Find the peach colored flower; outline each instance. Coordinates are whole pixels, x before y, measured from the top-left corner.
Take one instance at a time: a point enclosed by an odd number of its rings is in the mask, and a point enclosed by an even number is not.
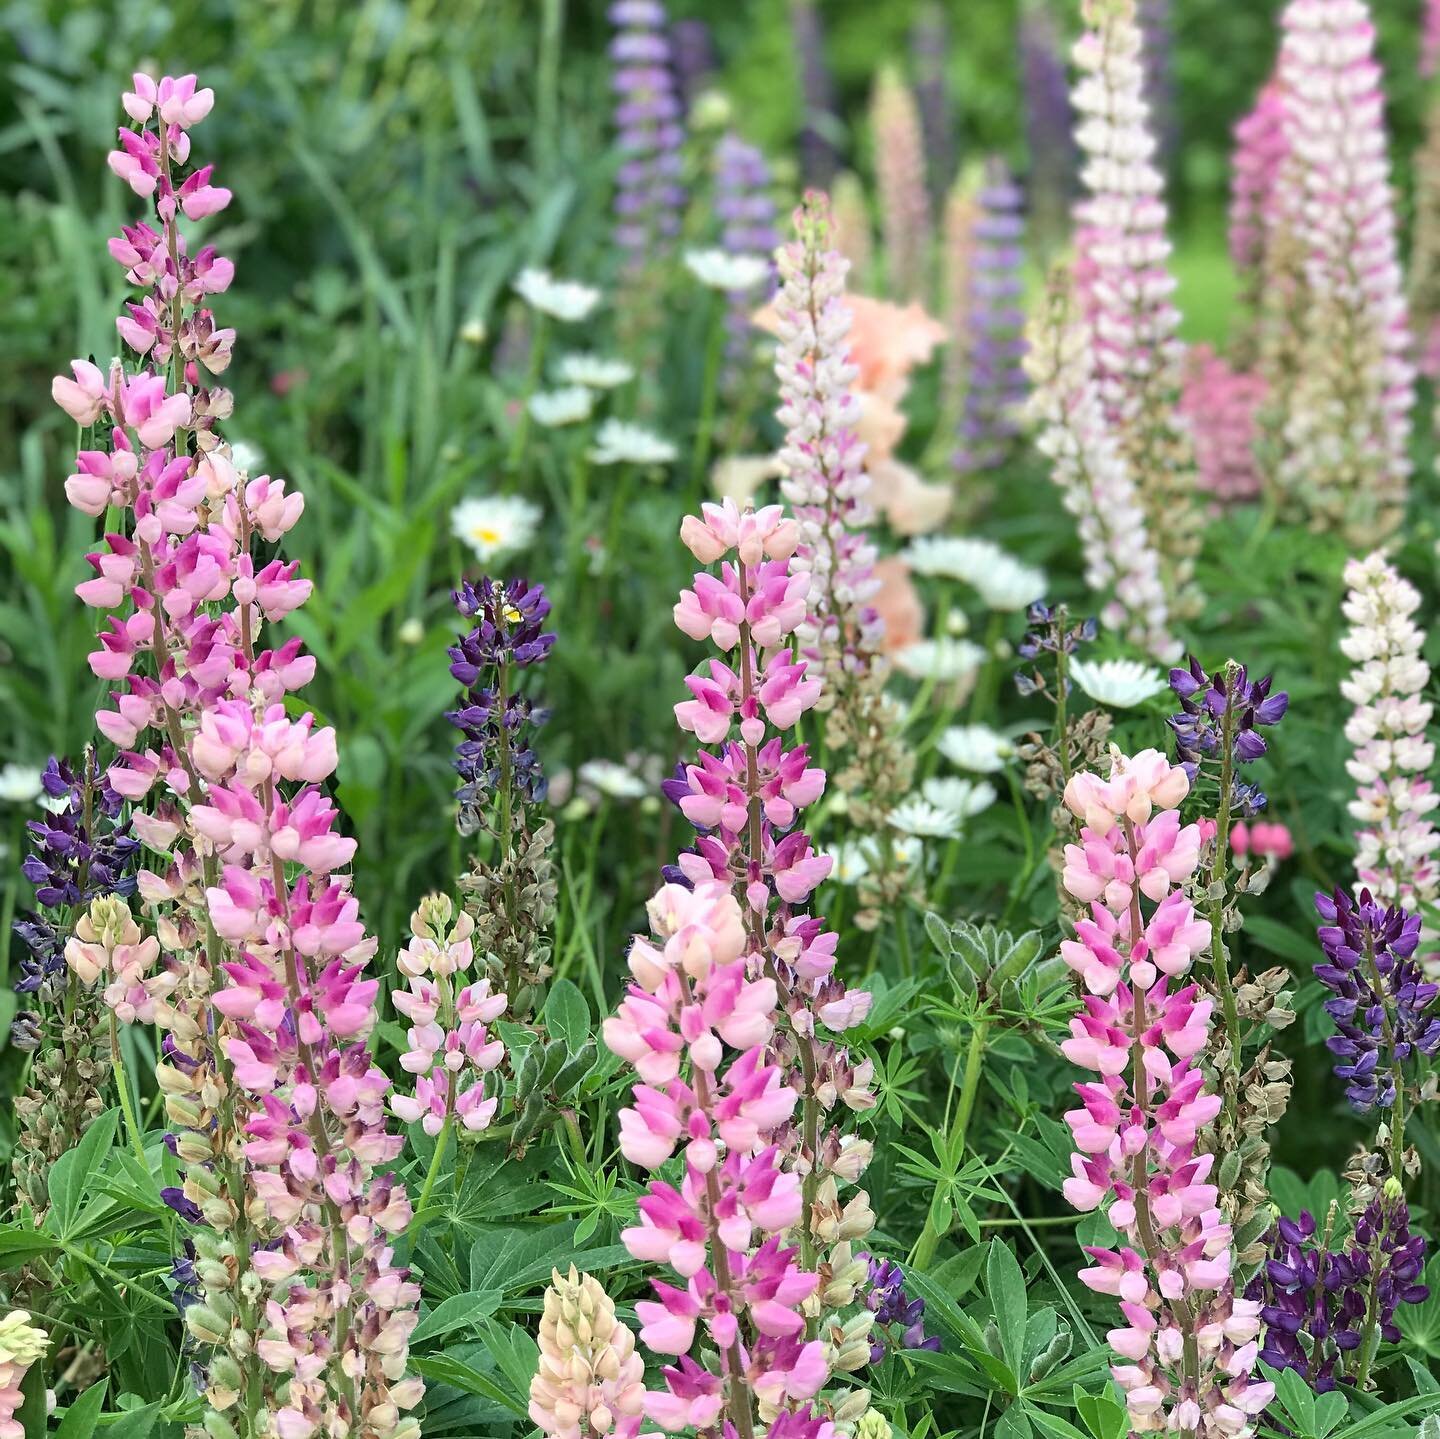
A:
[[[850,357],[859,370],[856,386],[860,390],[888,397],[897,404],[905,392],[911,370],[929,360],[937,346],[946,340],[948,331],[916,302],[903,306],[854,294],[847,299],[853,316]]]
[[[942,525],[949,512],[952,501],[952,488],[947,484],[926,483],[911,467],[891,458],[870,462],[869,470],[874,504],[883,512],[890,527],[900,535],[911,536],[929,533]]]
[[[908,422],[904,413],[891,398],[872,392],[860,391],[855,393],[858,401],[858,418],[855,427],[857,437],[867,446],[867,465],[872,469],[878,464],[891,458],[904,435]]]
[[[888,653],[905,648],[924,637],[925,615],[919,595],[911,580],[909,566],[899,556],[889,556],[878,561],[874,568],[874,577],[881,584],[871,603],[883,622],[883,648]]]

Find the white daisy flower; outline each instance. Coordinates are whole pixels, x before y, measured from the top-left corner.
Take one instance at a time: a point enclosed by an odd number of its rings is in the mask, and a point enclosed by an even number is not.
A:
[[[1135,660],[1123,659],[1089,662],[1077,657],[1069,661],[1067,673],[1084,693],[1099,703],[1115,708],[1126,709],[1134,707],[1167,689],[1169,681],[1163,672]]]
[[[869,852],[863,842],[847,841],[839,844],[827,853],[833,862],[829,879],[844,886],[853,886],[870,873],[871,866]]]
[[[712,493],[719,498],[733,500],[742,510],[767,480],[780,477],[785,471],[775,455],[735,455],[721,458],[712,466],[709,479]]]
[[[601,290],[577,282],[558,280],[544,269],[526,268],[516,278],[512,286],[525,302],[538,311],[564,322],[578,322],[589,316],[602,298]]]
[[[0,770],[0,803],[25,804],[36,800],[43,792],[43,770],[16,763],[6,763]]]
[[[548,428],[557,428],[582,422],[590,417],[593,409],[592,391],[580,386],[573,386],[557,390],[537,392],[527,399],[527,409],[536,422]]]
[[[600,426],[596,434],[594,447],[589,452],[589,459],[598,466],[631,463],[643,465],[664,465],[674,462],[678,452],[673,444],[644,427],[615,419],[607,419]]]
[[[921,640],[895,651],[890,658],[901,673],[916,679],[931,679],[942,682],[959,680],[975,672],[985,657],[984,649],[970,640],[950,638]]]
[[[942,809],[923,799],[911,796],[887,815],[887,824],[903,834],[928,838],[946,839],[956,837],[959,831],[959,820],[957,816]]]
[[[1044,595],[1047,585],[1045,571],[1019,561],[991,541],[976,537],[925,536],[912,541],[902,555],[913,571],[921,574],[959,580],[974,588],[989,608],[1002,611],[1020,611]]]
[[[760,284],[770,273],[770,263],[764,256],[752,254],[733,254],[717,249],[700,251],[687,251],[684,256],[684,264],[702,284],[713,289],[726,292],[741,292],[751,290]]]
[[[650,792],[647,784],[627,766],[605,758],[594,758],[581,764],[576,773],[577,779],[607,797],[620,800],[633,800],[643,798]]]
[[[555,368],[556,375],[564,384],[598,390],[608,390],[624,385],[635,377],[635,368],[623,359],[601,356],[589,353],[573,353],[562,356]]]
[[[253,476],[259,472],[264,462],[263,455],[259,448],[243,440],[232,442],[231,449],[231,464],[237,472]]]
[[[923,841],[918,835],[897,834],[888,836],[891,862],[894,867],[906,870],[915,868],[923,859],[924,851]]]
[[[488,495],[464,498],[451,511],[451,524],[454,535],[471,546],[480,560],[487,563],[495,559],[527,548],[534,540],[542,515],[540,508],[528,500],[515,496]]]
[[[951,815],[960,822],[978,815],[993,805],[997,798],[996,787],[988,781],[953,776],[928,778],[921,787],[924,799],[941,811]]]
[[[942,734],[938,742],[938,748],[943,755],[959,768],[979,773],[997,772],[1014,753],[1014,746],[1006,737],[984,725],[952,726]]]

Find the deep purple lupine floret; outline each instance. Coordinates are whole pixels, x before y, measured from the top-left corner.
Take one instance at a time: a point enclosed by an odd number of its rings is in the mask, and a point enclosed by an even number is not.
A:
[[[1314,974],[1333,994],[1324,1004],[1338,1031],[1325,1042],[1338,1061],[1334,1073],[1345,1082],[1348,1100],[1360,1112],[1393,1105],[1406,1062],[1416,1056],[1433,1057],[1440,1048],[1440,1017],[1434,1012],[1439,985],[1425,980],[1413,957],[1420,941],[1421,917],[1398,907],[1382,907],[1363,889],[1357,902],[1338,887],[1331,896],[1316,894],[1315,905],[1323,923],[1316,932],[1327,959],[1314,967]]]
[[[886,1336],[893,1327],[902,1330],[898,1341],[892,1340],[888,1347],[939,1352],[942,1344],[938,1336],[926,1336],[924,1329],[924,1299],[910,1299],[905,1291],[905,1275],[899,1264],[864,1253],[858,1257],[867,1260],[869,1287],[863,1301],[875,1316],[875,1335],[871,1343],[871,1363],[880,1363],[887,1350]]]
[[[1228,714],[1232,737],[1231,760],[1234,766],[1250,763],[1266,753],[1268,745],[1258,729],[1278,724],[1288,710],[1288,692],[1271,692],[1272,676],[1250,681],[1245,666],[1221,667],[1209,676],[1192,655],[1186,666],[1170,670],[1170,687],[1180,701],[1181,711],[1168,719],[1177,741],[1177,759],[1193,783],[1205,760],[1219,761]],[[1259,786],[1232,777],[1231,813],[1245,817],[1259,812],[1268,802]]]
[[[1086,618],[1072,623],[1064,606],[1050,606],[1041,600],[1029,605],[1026,614],[1029,629],[1017,648],[1018,657],[1032,662],[1044,655],[1072,654],[1083,644],[1094,640],[1099,632],[1095,618]],[[1015,677],[1016,688],[1021,695],[1028,696],[1036,693],[1044,687],[1044,681],[1037,671],[1020,670]],[[1068,698],[1072,683],[1066,678],[1065,692]]]
[[[1019,429],[1018,410],[1029,388],[1023,365],[1025,353],[1023,294],[1024,196],[1002,161],[992,157],[985,182],[977,197],[969,313],[968,358],[965,399],[954,463],[963,474],[992,469],[1004,463]]]
[[[1357,1354],[1363,1345],[1372,1289],[1379,1336],[1392,1344],[1401,1338],[1393,1317],[1400,1303],[1421,1303],[1430,1293],[1422,1281],[1426,1248],[1423,1236],[1410,1234],[1408,1208],[1402,1195],[1378,1196],[1357,1219],[1348,1244],[1325,1249],[1312,1214],[1303,1211],[1296,1220],[1282,1217],[1268,1238],[1268,1259],[1246,1288],[1246,1298],[1259,1303],[1266,1334],[1259,1358],[1275,1369],[1295,1369],[1320,1393],[1352,1378]]]
[[[543,629],[551,607],[542,587],[517,578],[504,583],[484,578],[474,584],[465,584],[453,596],[458,612],[476,625],[450,648],[451,672],[465,689],[464,702],[446,716],[465,736],[456,748],[454,767],[461,778],[458,823],[462,833],[473,834],[481,824],[484,805],[502,783],[508,768],[511,791],[521,803],[540,803],[548,790],[541,763],[530,746],[529,735],[549,718],[549,712],[518,688],[520,672],[547,659],[556,637]]]

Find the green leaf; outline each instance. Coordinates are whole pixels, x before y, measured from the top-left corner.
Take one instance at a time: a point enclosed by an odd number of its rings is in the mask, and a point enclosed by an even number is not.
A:
[[[89,1439],[95,1430],[107,1387],[107,1381],[102,1379],[89,1387],[65,1412],[55,1432],[54,1439]]]
[[[53,1226],[62,1237],[70,1237],[92,1177],[99,1169],[110,1149],[116,1132],[119,1115],[118,1109],[109,1109],[93,1121],[77,1145],[56,1160],[50,1171],[49,1188]]]
[[[421,1319],[411,1336],[412,1343],[450,1333],[458,1329],[477,1326],[478,1321],[494,1313],[499,1308],[503,1295],[497,1288],[450,1296]]]
[[[1283,924],[1262,914],[1249,914],[1245,920],[1245,936],[1268,952],[1306,967],[1305,973],[1317,960],[1317,945],[1312,932],[1299,933]]]
[[[424,1355],[413,1357],[412,1367],[426,1379],[454,1386],[466,1393],[483,1396],[499,1403],[511,1412],[522,1418],[528,1418],[528,1407],[494,1380],[473,1366],[444,1353],[436,1355]]]
[[[1018,1375],[1024,1367],[1027,1307],[1026,1288],[1023,1272],[1011,1249],[999,1238],[991,1241],[986,1270],[986,1286],[1008,1367]]]
[[[1347,1416],[1349,1407],[1348,1402],[1343,1394],[1337,1391],[1332,1391],[1324,1394],[1317,1395],[1315,1403],[1315,1432],[1318,1439],[1324,1439]]]
[[[147,1439],[153,1429],[161,1408],[160,1401],[147,1404],[137,1404],[133,1407],[102,1415],[98,1425],[104,1432],[104,1439]],[[138,1396],[120,1396],[133,1399]]]
[[[567,1050],[572,1054],[577,1053],[591,1033],[591,1017],[588,1004],[579,988],[569,979],[561,978],[552,983],[543,1013],[547,1027],[565,1040]]]

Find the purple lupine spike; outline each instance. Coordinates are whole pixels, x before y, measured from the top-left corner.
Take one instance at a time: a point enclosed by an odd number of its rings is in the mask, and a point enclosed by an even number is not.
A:
[[[614,237],[630,271],[643,269],[654,255],[664,253],[678,233],[685,194],[682,182],[682,141],[681,104],[675,88],[665,6],[661,0],[615,0],[607,12],[616,32],[608,48],[613,67],[611,84],[615,97],[614,123],[622,159],[617,179]]]
[[[790,13],[792,35],[799,66],[804,112],[804,119],[799,144],[802,179],[806,185],[828,189],[840,167],[840,157],[833,137],[838,125],[833,80],[825,54],[823,25],[815,0],[791,0]]]
[[[954,111],[947,75],[950,35],[945,13],[939,5],[931,3],[923,9],[911,28],[911,46],[915,76],[915,94],[920,113],[932,203],[937,205],[949,186],[955,170]]]
[[[1424,1237],[1410,1234],[1408,1207],[1402,1195],[1387,1193],[1376,1198],[1357,1218],[1350,1243],[1332,1249],[1318,1236],[1314,1216],[1305,1211],[1295,1220],[1281,1217],[1269,1239],[1269,1259],[1247,1286],[1246,1299],[1259,1303],[1266,1328],[1260,1359],[1275,1369],[1293,1369],[1322,1394],[1353,1378],[1366,1342],[1372,1291],[1374,1298],[1373,1322],[1381,1338],[1393,1343],[1402,1337],[1393,1317],[1400,1303],[1420,1303],[1430,1294],[1422,1281],[1426,1247]]]
[[[1252,762],[1267,752],[1267,744],[1258,729],[1278,724],[1288,710],[1288,692],[1271,692],[1272,677],[1250,681],[1245,666],[1225,666],[1208,675],[1192,655],[1187,666],[1170,670],[1170,686],[1182,708],[1167,721],[1176,736],[1177,760],[1193,782],[1205,760],[1224,760],[1221,753],[1228,713],[1231,738],[1231,764],[1236,767]],[[1231,814],[1248,817],[1263,809],[1267,801],[1264,793],[1255,785],[1233,777],[1230,800]]]
[[[1024,368],[1023,245],[1025,226],[1022,194],[1003,162],[992,158],[979,194],[971,262],[971,298],[968,321],[969,372],[954,464],[963,474],[994,468],[1004,462],[1019,428],[1018,410],[1029,390]]]
[[[938,1336],[926,1336],[924,1328],[925,1300],[917,1298],[912,1300],[906,1293],[904,1272],[898,1264],[865,1253],[856,1257],[867,1262],[869,1287],[863,1302],[875,1315],[871,1344],[871,1364],[880,1363],[889,1348],[940,1352],[942,1345]],[[898,1339],[892,1336],[896,1327],[901,1331]]]
[[[1143,37],[1142,55],[1145,71],[1145,97],[1150,110],[1152,129],[1157,141],[1157,157],[1163,170],[1170,171],[1178,154],[1179,142],[1178,112],[1174,66],[1175,30],[1171,0],[1140,0],[1138,18]]]
[[[721,224],[721,246],[730,253],[771,257],[780,244],[769,166],[761,150],[729,132],[717,143],[714,160],[716,214]],[[754,297],[744,291],[727,294],[725,367],[722,384],[727,393],[733,390],[752,353]],[[773,292],[773,278],[766,291]]]
[[[454,766],[461,779],[458,822],[462,834],[472,834],[481,826],[483,806],[501,784],[508,760],[509,783],[521,803],[540,803],[545,797],[548,784],[539,760],[530,747],[528,733],[546,722],[550,711],[536,705],[533,698],[500,681],[501,671],[520,670],[545,661],[556,638],[542,629],[551,607],[542,587],[517,578],[505,583],[483,579],[474,584],[467,583],[453,595],[458,612],[476,625],[449,650],[452,674],[466,690],[462,706],[446,716],[465,736],[457,746]]]
[[[1420,966],[1412,959],[1420,942],[1421,916],[1397,907],[1383,907],[1363,888],[1357,901],[1337,887],[1332,896],[1317,894],[1314,903],[1323,923],[1317,932],[1326,960],[1314,967],[1314,976],[1333,992],[1324,1005],[1338,1031],[1325,1042],[1336,1059],[1335,1074],[1345,1082],[1347,1098],[1360,1113],[1393,1105],[1398,1087],[1404,1084],[1404,1065],[1417,1056],[1431,1059],[1440,1049],[1440,1019],[1435,1003],[1440,986],[1424,980]]]
[[[678,19],[671,25],[670,34],[674,70],[683,102],[687,112],[692,108],[698,96],[706,90],[715,75],[717,64],[712,34],[709,24],[701,18]]]
[[[1030,201],[1032,228],[1047,246],[1059,244],[1067,228],[1067,218],[1075,192],[1079,160],[1074,134],[1075,123],[1063,46],[1053,14],[1045,4],[1031,2],[1022,10],[1018,40],[1024,81],[1025,124],[1029,161],[1026,186]]]

